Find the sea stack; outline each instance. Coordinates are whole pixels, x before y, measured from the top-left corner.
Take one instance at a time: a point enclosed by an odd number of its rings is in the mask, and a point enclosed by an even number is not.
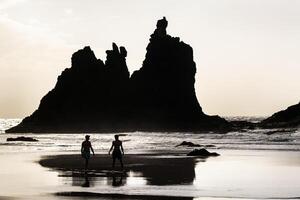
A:
[[[154,32],[151,36],[143,66],[130,76],[126,63],[127,50],[123,47],[118,47],[114,42],[111,50],[106,51],[107,55],[105,63],[96,57],[89,46],[74,53],[72,57],[72,67],[64,70],[58,78],[55,88],[43,97],[38,108],[31,116],[27,117],[18,125],[6,131],[10,133],[15,132],[113,132],[140,131],[220,131],[225,132],[229,130],[231,126],[226,120],[217,116],[209,116],[203,113],[196,96],[194,86],[195,81],[196,65],[193,59],[193,49],[178,38],[169,36],[166,30],[168,23],[165,17],[158,21]]]
[[[265,128],[290,128],[299,127],[300,125],[300,101],[298,104],[290,106],[285,110],[280,111],[274,114],[270,117],[264,120],[260,123],[261,126]]]

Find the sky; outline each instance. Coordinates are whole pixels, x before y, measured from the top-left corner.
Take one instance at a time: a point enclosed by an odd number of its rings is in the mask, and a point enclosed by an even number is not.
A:
[[[58,76],[64,68],[71,67],[71,54],[85,46],[91,46],[97,57],[102,60],[106,59],[105,51],[111,48],[112,42],[125,46],[128,52],[127,63],[130,73],[140,68],[145,57],[146,49],[150,35],[154,31],[157,20],[165,16],[169,22],[167,30],[168,34],[178,37],[183,41],[193,47],[197,70],[195,87],[198,100],[204,112],[211,115],[230,116],[268,116],[276,112],[300,101],[300,11],[300,1],[295,0],[155,0],[5,0],[0,0],[0,118],[22,118],[30,114],[38,107],[40,99],[50,90],[54,87]]]

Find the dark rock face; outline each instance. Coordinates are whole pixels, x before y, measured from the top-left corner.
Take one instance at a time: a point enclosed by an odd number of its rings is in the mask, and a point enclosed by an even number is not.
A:
[[[221,155],[215,152],[210,152],[203,148],[201,149],[195,149],[187,154],[187,156],[192,156],[207,157],[214,156],[218,156]]]
[[[27,117],[17,126],[7,131],[8,132],[77,132],[86,130],[89,131],[102,131],[109,127],[113,128],[117,128],[118,124],[127,110],[127,95],[129,80],[129,74],[125,60],[126,52],[124,47],[119,48],[113,43],[113,50],[108,50],[105,64],[96,58],[89,46],[74,53],[72,57],[72,67],[65,69],[59,77],[55,88],[42,98],[38,109],[31,116]]]
[[[175,121],[189,121],[200,118],[204,115],[196,97],[194,87],[196,68],[193,59],[193,52],[191,46],[179,41],[179,38],[174,38],[166,34],[166,27],[167,23],[164,19],[158,21],[157,28],[151,36],[150,42],[147,47],[147,53],[141,69],[133,73],[130,82],[131,96],[133,96],[132,100],[135,107],[136,116],[143,116],[146,120],[148,126],[164,126],[166,123],[173,124],[178,128],[178,124],[174,124]]]
[[[33,142],[37,142],[38,140],[31,137],[27,137],[21,136],[20,137],[12,138],[7,138],[6,142],[7,140],[7,142],[16,141],[20,141]]]
[[[187,131],[218,130],[222,131],[230,129],[230,125],[226,120],[216,116],[208,116],[203,113],[196,97],[194,88],[196,67],[193,57],[193,51],[191,47],[178,39],[167,35],[166,28],[168,23],[164,17],[157,22],[157,27],[150,39],[147,49],[146,57],[140,70],[134,72],[130,78],[126,62],[127,50],[123,47],[119,47],[114,42],[112,50],[106,51],[107,55],[105,63],[96,58],[92,50],[88,46],[72,55],[72,67],[65,69],[59,77],[55,88],[42,98],[39,108],[30,116],[25,118],[19,125],[8,130],[5,132],[78,132],[87,131],[92,132],[139,131]]]
[[[134,72],[130,79],[130,94],[134,107],[132,111],[136,117],[135,122],[148,130],[154,130],[159,129],[168,131],[173,130],[193,131],[197,130],[218,129],[225,129],[229,127],[229,123],[225,120],[217,116],[208,116],[203,113],[196,97],[194,86],[195,80],[196,66],[193,60],[193,51],[191,47],[183,42],[177,37],[172,37],[166,33],[166,28],[168,23],[165,18],[157,21],[157,28],[151,36],[147,49],[146,57],[140,70]],[[141,121],[139,116],[143,116]]]
[[[298,104],[288,107],[286,110],[280,111],[274,114],[270,117],[264,120],[260,123],[261,126],[267,128],[281,128],[296,127],[300,126],[300,101]]]

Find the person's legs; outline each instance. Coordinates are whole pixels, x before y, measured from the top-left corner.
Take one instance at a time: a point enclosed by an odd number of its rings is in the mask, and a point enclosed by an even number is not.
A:
[[[123,170],[123,164],[122,157],[119,157],[120,165],[121,163],[121,167]]]
[[[88,152],[84,152],[83,151],[82,156],[85,160],[85,170],[89,169],[88,168],[89,161],[90,155],[90,153]]]
[[[85,158],[85,168],[87,171],[88,167],[89,159],[87,158]]]
[[[117,157],[113,156],[113,160],[112,167],[114,170],[115,166],[115,162],[116,158]]]

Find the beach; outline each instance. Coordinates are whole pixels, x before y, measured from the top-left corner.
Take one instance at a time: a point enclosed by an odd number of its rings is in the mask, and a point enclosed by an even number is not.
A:
[[[0,158],[1,162],[0,169],[0,199],[43,199],[47,200],[58,199],[189,199],[197,200],[206,199],[294,199],[300,198],[300,180],[298,175],[300,170],[300,131],[289,132],[277,132],[268,136],[269,130],[249,130],[245,132],[233,132],[226,134],[219,134],[205,133],[201,134],[185,133],[153,133],[141,132],[127,133],[120,137],[125,150],[124,161],[124,172],[120,169],[118,161],[114,171],[111,166],[112,158],[108,153],[114,134],[91,134],[91,139],[96,155],[91,157],[88,172],[84,171],[84,161],[80,153],[80,148],[85,134],[54,134],[50,133],[40,134],[26,134],[26,136],[37,139],[37,142],[7,142],[6,138],[20,136],[20,134],[0,134]],[[198,147],[177,146],[183,141],[190,141],[196,144],[211,145],[206,149],[212,152],[217,152],[221,156],[204,158],[186,156],[187,153]]]
[[[108,193],[118,194],[135,195],[177,196],[199,198],[204,197],[227,198],[248,198],[252,199],[275,198],[297,198],[299,193],[300,182],[296,176],[300,168],[300,154],[295,152],[247,151],[239,151],[235,150],[222,152],[223,157],[205,158],[193,158],[177,155],[127,155],[126,174],[114,173],[106,170],[111,168],[106,155],[96,156],[91,164],[89,173],[85,174],[82,169],[83,166],[79,155],[68,155],[52,156],[44,158],[40,163],[44,166],[58,170],[61,176],[70,184],[74,186],[84,187],[87,179],[91,178],[90,184],[94,189],[90,192],[104,195],[99,189],[112,186]],[[122,183],[115,184],[114,178],[120,181],[123,177]],[[113,187],[120,187],[125,186],[121,191]]]
[[[1,165],[1,178],[6,181],[1,181],[1,195],[3,199],[41,199],[94,199],[195,199],[294,199],[299,197],[300,183],[298,176],[300,168],[300,153],[293,151],[265,151],[229,150],[219,150],[222,156],[209,158],[193,158],[178,154],[134,154],[124,155],[125,172],[111,170],[111,158],[107,155],[101,154],[91,158],[90,169],[85,173],[83,161],[80,154],[56,155],[40,155],[36,153],[0,154],[1,160],[5,160],[7,164]]]

